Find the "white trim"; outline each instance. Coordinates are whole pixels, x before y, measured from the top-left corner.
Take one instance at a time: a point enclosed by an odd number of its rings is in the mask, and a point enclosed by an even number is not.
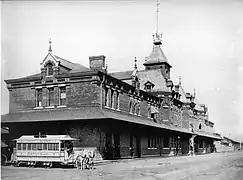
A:
[[[67,85],[65,84],[59,84],[58,87],[65,87]]]
[[[61,105],[57,106],[57,108],[63,108],[68,106],[65,105]]]
[[[44,107],[48,109],[55,108],[54,106],[46,106],[48,107]]]
[[[40,107],[36,107],[33,109],[43,109],[43,107],[41,106]]]
[[[47,88],[54,88],[54,85],[49,85],[47,86],[45,87]]]
[[[157,150],[157,148],[147,148],[150,150]]]
[[[42,86],[36,86],[35,89],[42,89],[44,87]]]
[[[168,147],[163,147],[163,149],[171,149]]]

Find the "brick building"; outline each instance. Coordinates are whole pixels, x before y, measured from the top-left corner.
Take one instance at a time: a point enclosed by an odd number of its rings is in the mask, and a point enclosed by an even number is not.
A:
[[[198,153],[212,152],[213,141],[221,138],[213,135],[213,123],[208,120],[207,111],[206,106],[199,103],[195,94],[185,93],[181,83],[175,86],[170,78],[171,66],[168,61],[161,48],[161,40],[157,33],[154,39],[152,52],[146,59],[144,65],[144,70],[138,70],[135,58],[135,64],[133,70],[122,72],[109,73],[105,67],[105,56],[89,56],[90,68],[71,62],[53,54],[50,43],[50,45],[47,55],[41,63],[40,73],[21,78],[15,79],[5,80],[9,93],[9,113],[2,116],[2,126],[9,128],[9,141],[5,142],[11,147],[15,146],[11,140],[20,137],[21,135],[46,134],[67,134],[80,140],[73,145],[77,148],[91,148],[95,149],[97,158],[106,159],[124,158],[130,156],[129,148],[134,145],[135,153],[135,157],[156,156],[169,156],[174,155],[187,154],[192,151]],[[190,144],[195,144],[190,149]]]

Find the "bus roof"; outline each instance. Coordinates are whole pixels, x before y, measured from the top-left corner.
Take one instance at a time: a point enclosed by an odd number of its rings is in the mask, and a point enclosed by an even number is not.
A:
[[[31,141],[36,140],[79,140],[74,138],[73,138],[68,135],[40,135],[42,136],[35,135],[37,136],[33,135],[24,135],[19,138],[17,139],[13,139],[15,140],[33,140]]]

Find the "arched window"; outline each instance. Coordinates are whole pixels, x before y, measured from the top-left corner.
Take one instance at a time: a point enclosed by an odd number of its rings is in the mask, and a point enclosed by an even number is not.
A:
[[[46,64],[47,72],[47,76],[49,76],[53,75],[53,64],[49,62],[49,63]]]
[[[200,123],[199,125],[199,129],[202,129],[202,125]]]

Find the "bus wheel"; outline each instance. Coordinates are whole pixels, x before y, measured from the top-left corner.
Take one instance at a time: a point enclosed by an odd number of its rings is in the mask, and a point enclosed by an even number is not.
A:
[[[6,165],[7,159],[7,158],[3,153],[1,156],[1,166],[2,166]]]

